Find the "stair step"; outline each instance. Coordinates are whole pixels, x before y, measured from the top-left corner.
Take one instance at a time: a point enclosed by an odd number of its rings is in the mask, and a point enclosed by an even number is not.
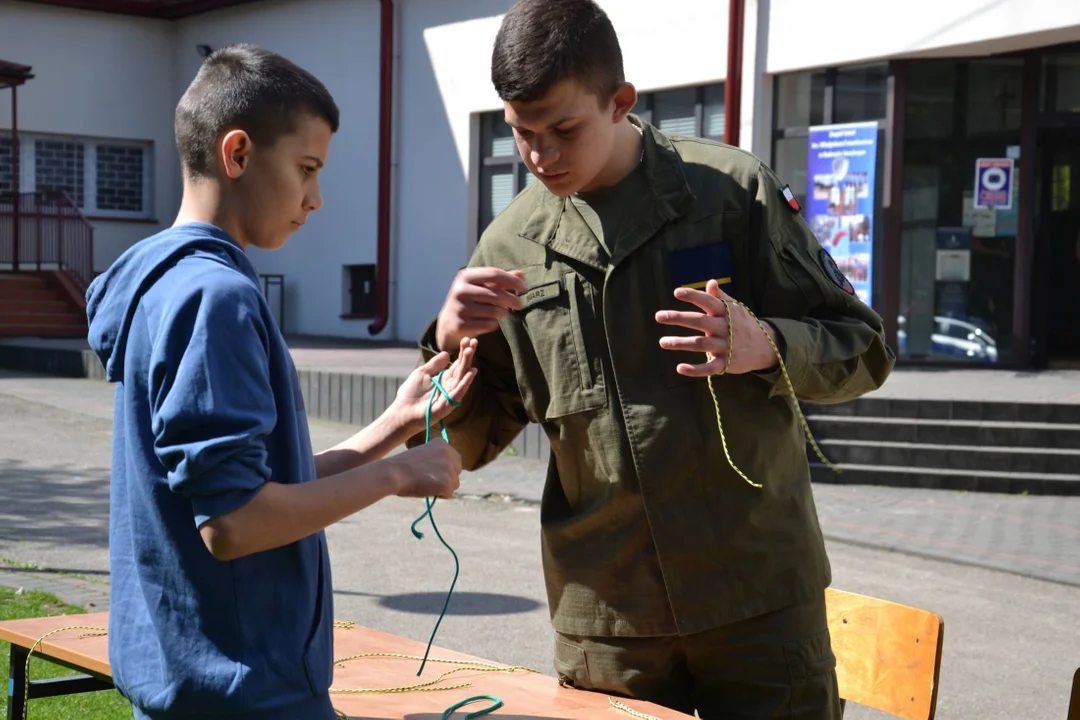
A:
[[[47,326],[20,324],[0,324],[0,337],[79,337],[86,338],[88,330],[85,324],[81,325],[75,324]]]
[[[1015,472],[956,470],[943,468],[889,467],[856,464],[838,464],[841,473],[837,474],[820,462],[812,462],[810,466],[812,481],[829,484],[857,484],[986,492],[1064,495],[1080,495],[1080,475]]]
[[[70,310],[62,312],[10,312],[5,309],[0,309],[0,325],[45,325],[49,326],[62,325],[75,325],[85,322],[84,318]]]
[[[805,415],[828,416],[899,418],[919,419],[1039,422],[1056,422],[1080,424],[1080,403],[1055,403],[983,401],[863,397],[849,402],[829,405],[803,404],[803,410]]]
[[[946,468],[956,470],[1021,472],[1066,474],[1080,470],[1080,449],[1007,447],[998,446],[948,445],[932,443],[909,443],[889,441],[867,441],[834,439],[819,441],[820,447],[831,462],[881,466],[909,466],[923,468]]]
[[[815,415],[807,418],[816,440],[840,439],[875,442],[895,442],[979,446],[1008,446],[1012,447],[1080,449],[1080,424],[1066,423],[1023,422],[973,420],[943,420],[902,418],[827,416]]]
[[[38,283],[48,283],[48,277],[39,274],[18,272],[5,272],[0,274],[0,283],[7,282],[27,284]]]
[[[0,312],[31,312],[35,313],[64,312],[72,312],[71,304],[62,300],[9,300],[5,299],[0,301]]]
[[[46,301],[54,301],[63,299],[59,292],[48,286],[33,289],[13,288],[0,282],[0,306],[11,301],[23,301],[27,302]]]

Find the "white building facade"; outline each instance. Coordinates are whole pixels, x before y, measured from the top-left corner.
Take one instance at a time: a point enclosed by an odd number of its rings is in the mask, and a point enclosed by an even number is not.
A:
[[[432,317],[487,222],[533,179],[520,161],[489,80],[493,36],[512,0],[257,0],[211,10],[212,2],[191,2],[201,11],[175,19],[153,17],[157,0],[110,0],[99,4],[128,12],[101,12],[64,7],[83,3],[0,0],[0,59],[32,66],[33,78],[17,89],[22,191],[56,185],[68,189],[94,227],[94,269],[101,272],[128,246],[172,223],[181,197],[180,173],[172,133],[173,110],[208,49],[249,41],[283,54],[322,78],[340,106],[343,120],[321,178],[325,204],[280,252],[251,251],[259,273],[284,277],[283,329],[290,334],[413,342]],[[1071,148],[1080,145],[1080,44],[1080,4],[1074,0],[914,0],[905,4],[868,0],[842,13],[818,0],[746,0],[739,144],[768,161],[798,194],[815,231],[886,321],[888,334],[905,362],[996,363],[1019,367],[1080,357],[1080,345],[1055,332],[1066,311],[1046,311],[1072,300],[1052,289],[1079,201]],[[672,131],[723,139],[728,2],[668,0],[662,6],[635,0],[600,0],[621,36],[627,77],[641,92],[637,113]],[[386,268],[379,268],[381,23],[392,12],[392,57]],[[862,150],[837,165],[816,145],[832,126],[855,123]],[[10,191],[11,93],[0,91],[0,193]],[[388,300],[385,326],[371,334],[383,284]],[[1004,196],[978,193],[1004,173],[1008,183]]]

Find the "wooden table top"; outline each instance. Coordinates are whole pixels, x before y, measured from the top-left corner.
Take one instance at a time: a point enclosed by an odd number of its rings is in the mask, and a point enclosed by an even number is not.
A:
[[[353,624],[334,628],[335,658],[340,660],[355,655],[379,654],[342,662],[335,669],[331,695],[335,708],[358,720],[440,720],[445,709],[475,695],[493,695],[503,700],[503,707],[484,717],[506,720],[580,720],[602,717],[618,718],[639,717],[612,706],[607,695],[562,688],[553,677],[520,669],[509,671],[504,666],[476,657],[433,646],[422,677],[416,677],[426,644]],[[34,651],[106,677],[112,677],[108,662],[107,635],[92,636],[102,630],[67,629],[47,637]],[[0,639],[26,648],[48,633],[71,626],[107,628],[108,612],[81,615],[48,617],[0,622]],[[630,700],[620,700],[627,708],[656,720],[681,720],[692,717],[653,704]],[[408,687],[431,682],[447,671],[454,671],[427,691],[359,693],[350,690]],[[488,707],[491,702],[482,699],[455,712],[455,719]]]

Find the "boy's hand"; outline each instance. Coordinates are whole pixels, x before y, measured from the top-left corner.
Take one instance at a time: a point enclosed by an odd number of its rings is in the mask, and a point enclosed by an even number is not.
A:
[[[411,435],[424,430],[426,413],[431,394],[435,389],[432,379],[449,364],[448,368],[439,382],[455,402],[461,402],[478,372],[472,365],[478,341],[472,338],[466,337],[460,340],[458,359],[451,364],[449,352],[441,352],[422,366],[413,371],[399,389],[391,410],[396,414],[401,425],[409,430]],[[454,408],[439,391],[431,409],[431,420],[433,424],[449,415]]]
[[[488,267],[464,268],[456,276],[437,319],[436,328],[436,341],[441,351],[456,347],[464,337],[475,337],[492,332],[497,329],[499,320],[506,316],[510,310],[521,309],[521,300],[515,293],[524,292],[526,288],[521,271],[509,271]]]
[[[691,377],[705,377],[722,372],[737,374],[774,369],[778,364],[776,353],[765,334],[746,308],[722,291],[715,280],[709,280],[705,292],[687,288],[677,288],[674,293],[676,299],[697,305],[704,312],[659,311],[656,316],[656,321],[664,325],[679,326],[700,331],[702,335],[685,337],[667,336],[661,338],[660,346],[668,350],[710,353],[713,358],[699,365],[679,364],[676,372]],[[776,341],[775,329],[767,322],[761,321],[770,338]],[[729,322],[732,329],[732,342],[735,351],[729,355]],[[731,312],[730,318],[723,300],[728,302]]]
[[[395,495],[414,498],[427,497],[450,498],[459,487],[462,462],[459,453],[441,438],[436,438],[429,442],[395,456],[390,460],[399,465],[397,489]]]

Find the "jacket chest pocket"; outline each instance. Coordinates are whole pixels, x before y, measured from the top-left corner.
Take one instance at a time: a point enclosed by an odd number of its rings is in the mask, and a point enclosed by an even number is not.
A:
[[[602,408],[607,404],[601,349],[602,345],[602,328],[597,314],[594,287],[575,273],[562,268],[526,267],[522,269],[528,289],[522,297],[524,308],[510,315],[507,328],[513,336],[512,344],[517,346],[515,354],[515,369],[526,408],[535,421],[545,421]]]

